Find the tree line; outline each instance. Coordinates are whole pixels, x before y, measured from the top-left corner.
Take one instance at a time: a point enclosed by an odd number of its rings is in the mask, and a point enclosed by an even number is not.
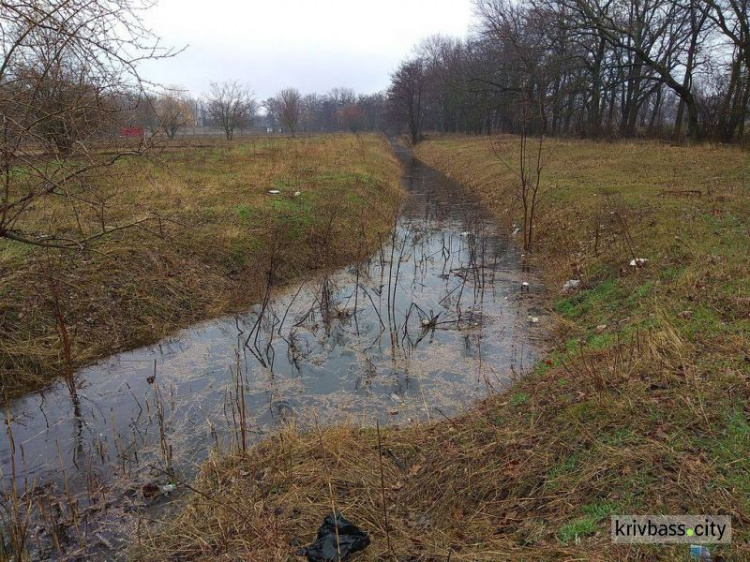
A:
[[[230,141],[236,131],[255,129],[294,134],[301,132],[320,132],[382,130],[387,126],[386,97],[384,93],[360,94],[349,88],[335,88],[326,94],[313,93],[305,95],[295,88],[289,87],[262,101],[257,100],[249,86],[233,81],[212,84],[208,92],[200,97],[193,97],[177,88],[168,89],[158,94],[145,95],[129,119],[153,134],[162,133],[172,139],[179,131],[194,127],[214,127],[220,129]]]
[[[393,74],[388,94],[391,119],[407,130],[415,143],[424,130],[486,134],[522,131],[525,116],[530,116],[529,131],[594,138],[640,136],[703,139],[731,142],[745,139],[750,101],[750,0],[475,0],[478,30],[464,41],[437,36],[423,41]]]

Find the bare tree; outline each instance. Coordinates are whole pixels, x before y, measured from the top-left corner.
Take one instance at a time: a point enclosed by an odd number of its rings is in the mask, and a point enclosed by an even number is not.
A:
[[[366,115],[364,109],[358,104],[348,104],[339,110],[338,115],[338,120],[342,128],[353,133],[357,133],[365,128]]]
[[[294,88],[288,88],[281,91],[277,97],[279,103],[280,115],[280,119],[283,126],[294,136],[298,127],[302,112],[302,97],[299,91]]]
[[[190,125],[195,122],[194,105],[194,101],[184,94],[186,93],[176,90],[172,90],[158,97],[154,102],[154,107],[160,130],[163,130],[168,138],[173,139],[176,135],[178,131]]]
[[[542,172],[546,163],[543,154],[544,136],[543,127],[540,132],[535,146],[531,151],[529,145],[529,136],[530,108],[532,104],[528,101],[524,101],[521,108],[522,112],[522,128],[520,136],[520,145],[518,175],[519,179],[519,192],[523,213],[524,251],[533,252],[535,221],[540,200]]]
[[[140,13],[150,2],[138,0],[67,0],[63,2],[29,2],[25,0],[2,0],[0,6],[0,147],[0,238],[48,248],[81,248],[89,241],[148,219],[136,216],[129,224],[110,224],[107,206],[102,204],[101,183],[97,175],[125,156],[140,154],[147,146],[141,141],[118,141],[119,126],[126,123],[143,89],[137,67],[143,60],[171,56],[171,52],[160,47],[158,39],[142,24]],[[29,220],[51,198],[67,202],[72,215],[77,217],[77,229],[61,231],[59,225]],[[107,151],[97,149],[101,143],[107,143]],[[89,223],[84,221],[83,216],[96,218]],[[94,212],[86,214],[79,211],[85,208]]]
[[[388,93],[388,98],[392,117],[398,122],[404,123],[408,127],[411,142],[416,145],[421,137],[423,118],[426,78],[425,65],[423,59],[415,58],[402,63],[392,76],[392,83]]]
[[[281,121],[281,108],[278,97],[272,97],[265,100],[262,105],[265,110],[266,122],[273,132],[280,130],[282,126]]]
[[[232,140],[235,130],[247,127],[251,124],[257,110],[257,104],[249,88],[233,81],[234,82],[211,83],[210,91],[206,98],[207,109],[210,119],[222,128],[228,140]]]
[[[326,101],[324,97],[315,93],[305,95],[302,101],[302,106],[301,129],[307,131],[324,130],[323,115],[323,111]]]
[[[174,138],[180,130],[195,123],[196,115],[196,102],[183,92],[175,89],[171,89],[157,95],[145,95],[134,112],[137,123],[149,131],[153,135],[163,134],[170,139]]]
[[[729,67],[729,74],[718,118],[716,135],[723,141],[731,140],[735,137],[743,137],[750,107],[750,0],[703,0],[707,6],[704,12],[732,47],[731,63]]]
[[[745,137],[750,111],[750,0],[473,0],[478,19],[477,32],[469,40],[457,41],[437,36],[422,42],[393,75],[388,99],[394,124],[418,135],[422,129],[490,134],[498,132],[521,133],[524,128],[535,136],[541,126],[549,135],[613,136],[682,136],[683,124],[693,140],[712,136],[723,141],[737,141]],[[526,126],[522,122],[520,105],[529,98],[540,105]]]

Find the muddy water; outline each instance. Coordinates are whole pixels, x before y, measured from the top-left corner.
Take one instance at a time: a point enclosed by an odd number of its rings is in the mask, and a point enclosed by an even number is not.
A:
[[[507,383],[510,373],[522,374],[533,362],[539,325],[528,320],[534,298],[523,291],[522,281],[529,282],[532,295],[537,286],[522,269],[520,252],[509,238],[500,233],[480,204],[443,175],[413,159],[405,150],[396,149],[405,166],[404,186],[409,196],[388,240],[368,261],[276,291],[247,313],[204,323],[154,345],[114,356],[77,373],[77,397],[63,383],[6,405],[6,419],[12,434],[0,436],[1,509],[13,511],[12,490],[17,490],[20,505],[34,504],[27,540],[37,559],[113,559],[150,520],[168,516],[202,461],[217,447],[248,446],[290,420],[304,426],[342,422],[373,424],[415,423],[457,413]],[[176,484],[176,491],[164,491],[169,484]]]

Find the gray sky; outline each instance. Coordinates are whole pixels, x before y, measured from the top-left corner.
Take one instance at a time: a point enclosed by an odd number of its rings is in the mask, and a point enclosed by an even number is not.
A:
[[[146,14],[146,22],[170,46],[187,46],[187,50],[173,59],[143,65],[142,70],[146,77],[166,85],[179,85],[198,95],[207,91],[211,81],[237,80],[250,85],[261,101],[285,87],[296,87],[304,93],[316,92],[323,93],[337,86],[350,87],[363,94],[387,89],[390,74],[419,40],[434,34],[463,37],[468,30],[472,15],[472,0],[159,0],[159,4]]]

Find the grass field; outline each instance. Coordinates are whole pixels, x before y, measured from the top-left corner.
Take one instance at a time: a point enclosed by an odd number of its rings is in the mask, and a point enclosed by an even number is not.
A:
[[[247,139],[229,143],[216,141],[203,146],[167,146],[147,157],[120,161],[101,181],[97,193],[109,224],[127,224],[148,215],[154,219],[136,228],[119,231],[94,241],[87,251],[51,251],[0,239],[0,399],[47,383],[63,372],[120,350],[156,341],[176,329],[197,321],[244,308],[257,300],[265,289],[270,274],[273,285],[291,280],[310,268],[325,268],[367,256],[391,227],[401,194],[400,169],[385,138],[377,135],[332,135],[300,138]],[[83,205],[72,208],[73,198],[58,198],[32,208],[20,228],[33,233],[51,225],[60,236],[95,230],[99,216],[95,207]],[[61,323],[69,335],[70,361],[61,342]]]
[[[400,429],[334,428],[306,435],[290,429],[263,442],[246,456],[232,456],[207,463],[196,487],[201,490],[170,529],[136,552],[136,558],[195,560],[290,560],[296,544],[310,543],[323,516],[334,506],[371,534],[373,541],[360,560],[687,560],[687,546],[612,546],[609,536],[610,514],[724,514],[733,516],[734,545],[715,549],[729,560],[750,560],[750,173],[750,157],[740,149],[709,146],[677,147],[652,142],[603,144],[548,140],[537,229],[539,240],[530,261],[546,283],[548,308],[555,318],[549,354],[530,375],[458,419]],[[520,221],[513,165],[517,160],[518,139],[449,137],[422,143],[418,156],[482,195],[503,225]],[[561,288],[567,279],[581,279],[582,289],[567,295]],[[633,258],[646,258],[645,267],[630,267]]]

